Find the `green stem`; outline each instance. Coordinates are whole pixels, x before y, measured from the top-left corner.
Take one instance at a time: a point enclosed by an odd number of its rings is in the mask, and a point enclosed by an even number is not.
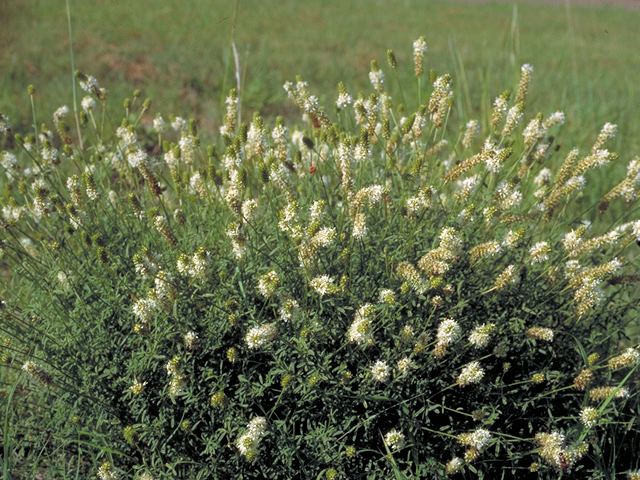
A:
[[[69,42],[69,48],[71,68],[72,91],[73,95],[73,108],[80,150],[84,150],[83,142],[79,119],[77,104],[77,96],[75,76],[75,65],[73,49],[73,41],[71,17],[71,12],[69,0],[66,0],[66,7]]]
[[[38,132],[36,114],[35,108],[34,95],[31,93],[29,94],[31,107],[32,110],[33,126],[35,137],[35,142],[37,148],[39,143]]]

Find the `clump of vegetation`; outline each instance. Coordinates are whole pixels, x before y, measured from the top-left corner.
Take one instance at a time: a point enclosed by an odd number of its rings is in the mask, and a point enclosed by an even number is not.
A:
[[[18,135],[4,117],[2,256],[9,280],[1,313],[5,363],[19,384],[7,401],[24,405],[14,462],[25,465],[36,453],[42,466],[58,457],[69,458],[74,471],[106,479],[245,478],[325,478],[558,477],[605,478],[638,468],[638,341],[627,336],[637,324],[637,249],[640,221],[633,219],[640,182],[640,162],[636,159],[596,205],[585,205],[584,191],[593,173],[619,158],[606,148],[617,127],[606,123],[587,150],[566,149],[555,142],[565,118],[561,112],[524,116],[533,67],[524,64],[516,90],[499,94],[485,118],[452,120],[452,77],[424,71],[425,40],[419,38],[412,48],[419,95],[415,112],[392,98],[387,80],[399,66],[391,51],[386,72],[374,61],[369,75],[373,90],[354,97],[340,84],[335,108],[325,110],[302,78],[284,86],[303,114],[299,129],[289,130],[280,118],[270,126],[258,114],[248,123],[239,122],[239,95],[231,91],[217,144],[202,145],[195,122],[155,116],[152,127],[142,125],[151,108],[137,93],[125,103],[124,120],[112,132],[106,92],[91,75],[77,76],[87,95],[76,109],[62,107],[31,135]]]

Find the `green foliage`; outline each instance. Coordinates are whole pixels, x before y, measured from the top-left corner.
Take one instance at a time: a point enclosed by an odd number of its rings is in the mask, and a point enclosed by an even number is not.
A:
[[[11,463],[28,472],[67,462],[80,478],[97,474],[101,478],[439,478],[446,474],[485,478],[536,476],[602,478],[636,467],[638,338],[626,338],[637,323],[637,246],[640,224],[634,217],[639,165],[634,162],[595,206],[582,191],[597,170],[618,158],[606,149],[617,129],[607,123],[590,148],[577,155],[555,141],[565,116],[539,114],[522,123],[532,70],[525,64],[517,89],[486,108],[475,123],[456,117],[450,76],[424,72],[417,80],[422,101],[411,114],[386,91],[391,73],[376,66],[370,77],[374,89],[353,99],[342,89],[338,108],[324,109],[302,79],[284,86],[304,114],[298,130],[289,132],[279,120],[271,127],[257,114],[249,124],[238,124],[236,95],[228,96],[221,135],[209,146],[200,137],[197,122],[154,120],[154,131],[139,124],[149,105],[135,94],[125,105],[125,117],[117,128],[109,123],[108,95],[91,76],[77,76],[88,96],[77,130],[70,109],[61,109],[32,137],[3,129],[5,146],[19,153],[4,153],[2,254],[9,281],[2,312],[7,367],[18,372],[4,410],[21,412],[16,429]],[[580,221],[595,218],[592,228]]]

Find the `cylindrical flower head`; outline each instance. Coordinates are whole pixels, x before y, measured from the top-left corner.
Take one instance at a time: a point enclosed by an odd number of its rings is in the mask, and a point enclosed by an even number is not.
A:
[[[369,73],[369,78],[371,83],[375,90],[379,92],[383,90],[384,80],[384,74],[382,70],[378,66],[377,62],[373,61],[371,63],[371,70]]]
[[[472,384],[479,383],[485,375],[485,372],[478,361],[474,361],[464,366],[456,381],[459,387],[463,387]]]
[[[469,342],[476,348],[483,348],[487,346],[491,338],[492,333],[495,331],[496,325],[493,323],[484,323],[474,328],[469,337]]]
[[[245,336],[245,342],[250,349],[259,349],[267,346],[277,338],[277,327],[275,323],[268,323],[251,328]]]
[[[386,433],[384,437],[384,441],[387,446],[391,451],[395,451],[399,450],[404,446],[405,438],[404,434],[396,429],[393,429]]]
[[[414,67],[415,75],[419,77],[423,72],[423,62],[424,56],[427,50],[427,45],[423,35],[413,42],[413,51]]]
[[[280,279],[276,271],[271,271],[261,276],[258,282],[258,289],[261,295],[267,299],[273,296],[280,283]]]
[[[470,148],[474,140],[480,132],[480,123],[476,120],[469,120],[466,125],[464,135],[462,141],[462,145],[466,148]]]
[[[521,68],[521,75],[516,98],[516,103],[524,103],[528,92],[529,86],[533,72],[533,66],[529,64],[524,64]]]
[[[541,340],[549,342],[553,341],[554,336],[554,332],[552,329],[544,327],[532,327],[527,330],[527,336],[533,339]]]
[[[387,363],[381,360],[377,360],[374,364],[370,369],[373,380],[377,382],[386,382],[390,377],[391,370]]]

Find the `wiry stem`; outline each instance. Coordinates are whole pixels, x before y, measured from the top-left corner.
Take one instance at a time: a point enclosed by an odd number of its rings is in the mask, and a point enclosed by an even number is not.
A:
[[[78,112],[77,91],[75,76],[75,65],[73,47],[73,41],[71,17],[71,12],[69,0],[66,0],[66,7],[69,42],[69,48],[71,68],[72,91],[73,97],[73,108],[76,125],[79,144],[81,150],[84,150],[83,141],[80,125]]]

